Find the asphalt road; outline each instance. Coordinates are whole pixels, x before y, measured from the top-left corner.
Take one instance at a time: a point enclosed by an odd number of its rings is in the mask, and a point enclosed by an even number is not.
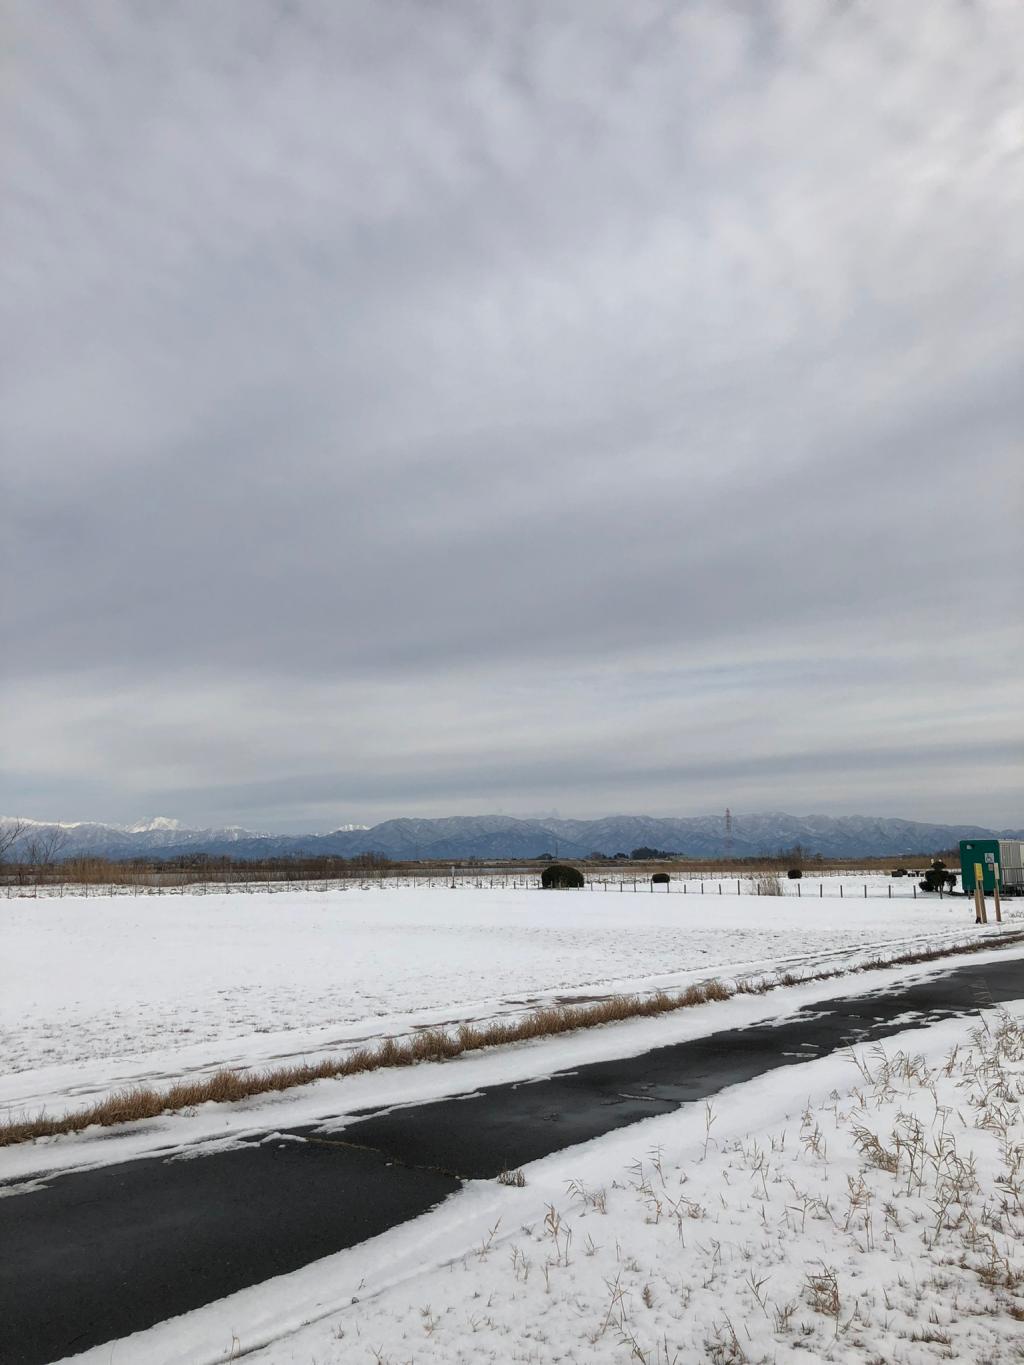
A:
[[[892,992],[840,994],[781,1022],[728,1030],[630,1058],[588,1065],[535,1082],[498,1086],[464,1097],[368,1114],[334,1135],[307,1128],[246,1143],[243,1148],[180,1159],[152,1158],[59,1177],[45,1188],[0,1198],[0,1361],[5,1365],[40,1365],[128,1334],[359,1243],[431,1208],[470,1178],[486,1178],[649,1116],[670,1111],[768,1071],[1011,999],[1024,999],[1024,960],[964,965]]]

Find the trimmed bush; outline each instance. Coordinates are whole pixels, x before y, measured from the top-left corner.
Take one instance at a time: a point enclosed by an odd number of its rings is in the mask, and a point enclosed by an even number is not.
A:
[[[802,870],[798,868],[792,868],[787,871],[787,877],[792,880],[802,878]]]
[[[544,889],[580,889],[584,887],[584,878],[582,873],[573,866],[554,863],[544,869],[541,878],[541,884]]]
[[[666,872],[659,872],[652,875],[651,882],[655,884],[667,884],[670,880],[670,875]]]
[[[908,870],[904,868],[901,867],[891,870],[891,878],[903,878],[909,875]]]
[[[918,885],[923,892],[953,892],[956,884],[956,874],[947,870],[945,863],[939,859],[935,859]]]

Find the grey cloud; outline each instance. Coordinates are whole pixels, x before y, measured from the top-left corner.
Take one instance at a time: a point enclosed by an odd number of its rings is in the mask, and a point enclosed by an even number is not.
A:
[[[962,755],[1022,739],[1011,692],[1022,661],[1019,621],[1021,246],[1020,11],[1001,2],[900,7],[699,4],[329,7],[267,4],[18,8],[2,231],[5,555],[19,586],[4,601],[7,778],[0,806],[40,813],[90,790],[98,818],[134,803],[187,818],[216,797],[286,826],[338,797],[355,817],[455,799],[587,804],[587,811],[720,800],[839,809],[846,798],[902,814],[1013,823],[1020,789],[992,759],[991,790],[964,787]],[[492,697],[508,695],[500,725],[558,756],[549,768],[492,742]],[[612,677],[605,704],[574,729],[572,689]],[[859,698],[834,704],[832,730],[815,712],[822,677]],[[670,716],[649,698],[658,669],[680,696]],[[694,680],[698,664],[722,679],[720,703]],[[721,758],[686,757],[717,730]],[[933,778],[892,780],[917,755]],[[736,696],[759,741],[736,723]]]

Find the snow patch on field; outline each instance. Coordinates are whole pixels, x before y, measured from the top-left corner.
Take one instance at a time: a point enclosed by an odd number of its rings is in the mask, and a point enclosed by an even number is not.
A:
[[[887,952],[954,941],[972,929],[972,912],[962,899],[887,900],[884,896],[768,898],[730,894],[654,895],[643,891],[563,893],[464,887],[454,891],[437,885],[347,891],[14,899],[0,903],[5,986],[0,996],[0,1106],[29,1112],[78,1106],[119,1084],[164,1084],[183,1075],[315,1057],[421,1026],[507,1017],[555,999],[577,999],[635,990],[674,989],[711,976],[840,966]]]

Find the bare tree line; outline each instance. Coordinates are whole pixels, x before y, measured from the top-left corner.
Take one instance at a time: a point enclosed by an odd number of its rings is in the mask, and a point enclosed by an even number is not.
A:
[[[61,825],[42,826],[38,832],[29,834],[30,826],[24,822],[16,820],[0,828],[0,868],[9,861],[12,866],[31,868],[45,879],[47,871],[60,862],[69,842],[68,831]]]
[[[380,873],[394,865],[382,854],[366,853],[348,859],[333,856],[272,858],[257,860],[240,860],[199,852],[169,859],[117,859],[85,854],[64,856],[69,841],[68,832],[60,827],[46,827],[40,834],[25,838],[29,826],[18,823],[3,828],[0,846],[0,881],[9,885],[103,885],[137,887],[185,886],[214,883],[247,884],[306,882],[313,880],[359,878]]]
[[[24,822],[15,820],[7,824],[0,826],[0,867],[4,863],[8,854],[21,839],[26,829]]]

